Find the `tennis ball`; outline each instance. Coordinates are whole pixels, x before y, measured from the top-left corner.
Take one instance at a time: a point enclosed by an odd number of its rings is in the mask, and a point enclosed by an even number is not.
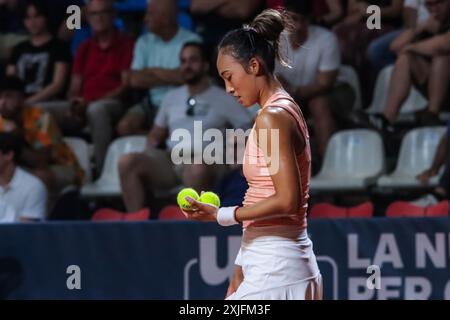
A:
[[[213,192],[206,192],[201,195],[199,200],[200,202],[209,204],[213,205],[217,207],[220,207],[220,199],[218,195]]]
[[[177,198],[177,202],[180,208],[186,210],[190,210],[192,209],[190,204],[189,203],[185,198],[188,197],[190,197],[196,200],[200,199],[198,194],[194,189],[190,188],[184,188],[178,193]]]

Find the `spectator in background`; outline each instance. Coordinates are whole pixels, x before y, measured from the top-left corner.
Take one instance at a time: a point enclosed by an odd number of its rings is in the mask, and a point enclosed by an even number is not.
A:
[[[339,70],[341,63],[337,37],[325,28],[310,24],[311,10],[311,4],[307,1],[285,1],[286,9],[292,14],[294,30],[289,34],[285,33],[282,37],[282,49],[286,52],[288,60],[292,68],[287,68],[278,63],[275,70],[277,77],[292,96],[302,105],[306,105],[312,117],[315,135],[317,142],[319,155],[323,157],[328,140],[337,127],[336,118],[349,112],[353,104],[354,95],[349,85],[340,83],[338,79]]]
[[[148,146],[145,152],[124,155],[119,162],[119,170],[123,197],[127,210],[132,212],[137,211],[149,204],[147,200],[155,190],[162,191],[167,191],[183,183],[200,191],[209,190],[213,187],[218,168],[213,165],[198,164],[188,165],[174,165],[171,159],[171,149],[179,145],[171,136],[178,129],[189,132],[192,138],[200,139],[194,135],[194,121],[201,123],[203,130],[214,128],[223,130],[230,125],[236,128],[248,129],[251,124],[251,118],[248,112],[237,104],[237,102],[222,89],[213,85],[208,77],[209,65],[205,50],[200,43],[192,42],[184,45],[180,55],[181,64],[180,69],[185,85],[171,91],[164,97],[152,128],[148,136]],[[195,146],[194,141],[181,141],[188,143],[191,156],[204,150],[193,150],[190,146]],[[159,147],[166,143],[167,149],[162,151]]]
[[[136,43],[130,77],[130,84],[132,88],[149,90],[148,95],[144,101],[132,107],[121,120],[117,128],[118,134],[122,136],[142,133],[147,131],[151,126],[155,115],[165,94],[172,88],[183,83],[179,67],[179,54],[183,45],[188,42],[195,41],[201,41],[197,35],[178,26],[177,19],[177,9],[175,0],[152,0],[148,5],[145,21],[150,32],[141,36]]]
[[[302,1],[313,2],[311,3],[312,9],[312,16],[314,19],[314,23],[322,26],[331,27],[337,23],[344,15],[344,8],[342,0],[316,0],[312,1],[308,0],[298,0],[299,2]],[[284,7],[284,0],[266,0],[267,8],[278,9]]]
[[[114,20],[115,14],[112,0],[90,0],[87,5],[88,20],[95,35],[80,46],[75,56],[69,93],[69,102],[46,103],[44,107],[53,113],[66,131],[69,127],[72,132],[81,132],[87,123],[90,130],[94,147],[94,153],[98,172],[100,173],[108,146],[114,135],[114,129],[124,110],[123,99],[127,91],[129,67],[131,62],[134,43],[130,37],[119,32],[114,26]]]
[[[53,36],[50,31],[49,26],[49,12],[42,0],[31,0],[26,3],[24,10],[24,23],[31,39],[21,43],[14,47],[12,55],[7,67],[6,73],[9,75],[17,75],[25,84],[25,93],[27,97],[26,103],[31,104],[63,98],[69,73],[71,57],[67,45]]]
[[[265,1],[261,0],[248,0],[244,1],[240,0],[191,0],[191,5],[190,9],[194,19],[196,27],[196,32],[201,35],[208,50],[212,53],[212,50],[217,46],[221,39],[229,30],[240,27],[243,22],[251,20],[255,15],[263,9],[265,5]]]
[[[417,176],[417,179],[424,185],[428,184],[429,180],[433,177],[439,174],[441,168],[445,163],[445,168],[443,174],[439,180],[439,185],[433,191],[433,195],[439,200],[445,199],[449,199],[450,189],[450,120],[447,124],[447,129],[446,133],[442,137],[435,155],[431,168],[424,171]]]
[[[12,48],[17,44],[27,39],[20,14],[19,9],[19,0],[0,0],[0,63],[9,59],[11,52]]]
[[[406,99],[412,86],[415,85],[428,99],[429,103],[427,108],[417,114],[417,121],[420,126],[440,125],[439,113],[443,107],[448,106],[450,81],[450,0],[426,0],[426,5],[431,17],[425,22],[415,27],[404,31],[392,44],[392,48],[398,56],[390,82],[389,91],[383,113],[374,115],[369,117],[369,124],[379,130],[390,132],[395,130],[394,123],[398,115],[401,106]]]
[[[344,64],[349,64],[355,66],[358,70],[362,70],[366,61],[366,53],[370,42],[383,34],[399,27],[401,23],[401,19],[403,0],[374,0],[368,1],[352,0],[348,0],[348,7],[347,14],[343,21],[335,26],[334,30],[338,37],[343,60]],[[371,5],[376,5],[380,7],[381,11],[381,29],[376,29],[372,30],[367,28],[367,20],[369,16],[366,9]]]
[[[24,87],[20,79],[16,77],[6,77],[0,84],[0,132],[9,132],[18,134],[23,138],[26,144],[21,153],[20,163],[41,179],[47,187],[50,196],[52,197],[51,204],[58,194],[66,187],[70,185],[81,185],[84,176],[84,172],[80,167],[74,154],[64,142],[59,129],[52,116],[38,108],[26,105],[23,91]]]
[[[0,133],[0,223],[11,222],[24,222],[42,220],[46,219],[47,201],[47,192],[43,183],[37,178],[24,170],[18,166],[18,161],[21,151],[21,138],[12,133]]]
[[[378,72],[386,66],[395,63],[396,57],[395,53],[390,48],[391,45],[395,38],[401,33],[403,29],[396,29],[376,39],[370,43],[367,53],[373,70],[372,75],[374,78]],[[405,0],[403,8],[403,28],[406,29],[413,28],[427,20],[429,15],[424,3],[425,0]]]

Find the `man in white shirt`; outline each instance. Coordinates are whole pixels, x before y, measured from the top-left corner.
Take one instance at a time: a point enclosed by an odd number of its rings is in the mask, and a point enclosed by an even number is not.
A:
[[[183,183],[201,191],[213,186],[218,167],[213,165],[197,164],[175,165],[171,157],[171,150],[182,149],[189,153],[189,157],[202,152],[205,145],[201,143],[196,149],[197,142],[208,129],[217,129],[223,132],[227,127],[240,128],[245,130],[250,127],[252,120],[250,113],[231,96],[219,87],[212,85],[208,76],[209,65],[204,46],[196,42],[191,42],[184,45],[180,55],[181,65],[180,69],[185,85],[171,91],[164,97],[155,120],[154,125],[148,136],[148,144],[146,152],[128,154],[122,157],[119,162],[119,170],[124,201],[128,212],[135,212],[150,204],[147,198],[155,192],[168,191]],[[190,138],[177,140],[178,133],[183,134],[187,132]],[[199,137],[195,125],[201,125],[202,129]],[[165,143],[168,149],[164,150],[157,148]],[[192,147],[184,149],[184,144]]]
[[[16,160],[20,155],[21,144],[20,139],[16,135],[9,133],[0,133],[0,223],[11,222],[39,221],[45,219],[47,207],[47,192],[45,186],[39,179],[17,166]]]
[[[139,37],[134,48],[129,85],[134,89],[143,89],[148,90],[148,96],[144,101],[130,108],[117,127],[118,134],[122,136],[144,133],[152,124],[153,118],[161,103],[162,99],[170,89],[183,84],[179,68],[179,54],[184,43],[195,41],[201,42],[201,38],[196,34],[179,26],[177,20],[177,6],[175,0],[149,0],[145,21],[149,32]]]
[[[324,28],[310,24],[309,20],[311,13],[311,5],[309,1],[285,1],[285,7],[292,14],[294,29],[290,34],[284,33],[282,40],[282,54],[286,54],[291,69],[277,63],[275,71],[278,78],[287,90],[297,101],[304,111],[309,111],[312,117],[315,137],[317,142],[318,151],[320,156],[324,155],[327,143],[332,134],[336,129],[336,118],[351,110],[342,109],[353,105],[352,101],[348,101],[342,105],[333,99],[339,99],[338,92],[343,88],[350,89],[346,86],[338,86],[338,77],[341,60],[339,46],[337,38],[333,33]]]

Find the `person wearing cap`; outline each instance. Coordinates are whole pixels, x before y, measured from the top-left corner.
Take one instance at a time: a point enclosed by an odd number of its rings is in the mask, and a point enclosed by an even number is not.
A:
[[[37,107],[26,105],[25,101],[24,86],[23,82],[19,78],[12,76],[7,76],[0,83],[0,132],[6,132],[15,133],[21,136],[26,144],[22,151],[22,155],[20,159],[21,164],[42,180],[47,187],[50,196],[54,197],[67,186],[72,185],[81,185],[84,177],[84,172],[80,167],[75,156],[71,150],[64,142],[60,130],[52,116],[48,113]]]

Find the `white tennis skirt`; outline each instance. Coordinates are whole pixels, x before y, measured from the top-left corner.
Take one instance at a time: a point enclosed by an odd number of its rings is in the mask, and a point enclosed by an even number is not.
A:
[[[244,231],[241,247],[236,260],[236,264],[242,266],[244,279],[236,291],[227,298],[227,300],[322,300],[322,279],[313,250],[312,241],[308,238],[306,230],[300,230],[295,226],[270,226],[268,227],[250,227]]]

